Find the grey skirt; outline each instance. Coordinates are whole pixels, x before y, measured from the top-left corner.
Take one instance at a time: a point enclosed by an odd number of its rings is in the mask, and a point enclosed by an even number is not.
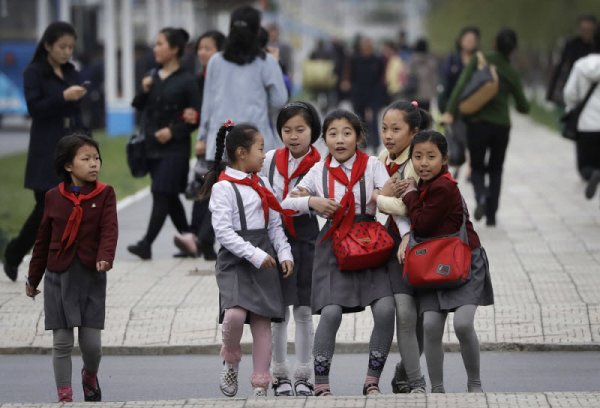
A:
[[[403,276],[403,265],[399,263],[397,255],[401,240],[399,233],[397,228],[393,228],[391,223],[387,229],[394,240],[395,245],[390,259],[387,265],[389,275],[393,294],[407,294],[412,296],[416,296],[416,291]]]
[[[278,268],[260,269],[255,268],[249,261],[238,257],[221,245],[216,262],[216,277],[219,290],[219,322],[222,323],[225,310],[234,307],[240,307],[252,313],[269,318],[276,323],[284,320],[284,307],[281,286],[282,274]],[[266,229],[236,231],[244,240],[261,249],[276,259],[276,255]]]
[[[472,250],[471,269],[471,279],[463,285],[455,289],[437,290],[418,290],[419,308],[420,313],[427,311],[452,312],[461,306],[469,304],[483,306],[492,305],[494,301],[493,289],[490,275],[488,259],[484,248],[482,247]]]
[[[332,224],[327,222],[317,237],[313,268],[311,305],[314,314],[319,314],[326,305],[338,305],[342,307],[343,313],[352,313],[361,311],[378,299],[393,295],[390,282],[387,265],[376,268],[353,271],[340,271],[332,247],[331,239],[322,242],[323,237]],[[358,221],[372,220],[376,222],[373,217],[358,216],[354,219]]]
[[[73,262],[65,272],[57,273],[46,270],[44,281],[45,330],[64,329],[76,327],[83,327],[99,329],[104,329],[105,316],[106,285],[107,281],[106,273],[83,266],[76,256]]]

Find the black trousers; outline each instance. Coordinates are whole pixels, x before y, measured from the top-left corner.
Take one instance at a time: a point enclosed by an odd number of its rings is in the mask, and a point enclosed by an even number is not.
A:
[[[146,235],[144,239],[148,244],[152,244],[162,228],[168,215],[179,233],[189,232],[189,227],[187,222],[184,208],[178,193],[166,193],[152,192],[153,204],[150,218]]]
[[[368,146],[378,150],[380,143],[378,127],[378,116],[380,107],[377,103],[367,102],[361,99],[351,100],[354,111],[364,123],[366,127],[367,140],[366,141]],[[366,120],[366,113],[369,108],[371,111],[371,117],[369,121]]]
[[[200,200],[194,201],[192,209],[191,231],[196,234],[199,242],[203,244],[213,245],[215,240],[214,231],[212,225],[211,213],[208,208],[209,204],[209,198],[204,200]]]
[[[493,220],[498,209],[502,178],[503,166],[505,155],[509,140],[510,126],[504,126],[482,121],[477,122],[472,122],[467,124],[467,139],[471,162],[471,179],[474,189],[476,199],[478,203],[485,203],[486,207],[486,217]],[[486,174],[489,178],[486,184]]]
[[[46,191],[35,190],[34,195],[36,203],[32,211],[22,227],[20,232],[17,237],[10,241],[7,245],[5,253],[5,260],[8,265],[17,266],[21,263],[24,257],[33,247],[37,234],[37,232],[43,216],[45,200],[45,195]]]
[[[600,132],[579,132],[576,142],[576,151],[577,167],[581,177],[585,180],[589,180],[593,171],[596,170],[600,170]]]

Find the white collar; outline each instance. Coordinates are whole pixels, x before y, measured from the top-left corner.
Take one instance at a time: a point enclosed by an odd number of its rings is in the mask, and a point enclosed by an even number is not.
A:
[[[288,162],[292,162],[296,161],[297,162],[301,162],[307,155],[311,153],[312,148],[313,147],[309,146],[309,149],[306,154],[296,159],[289,151],[288,158]]]
[[[348,170],[351,170],[355,161],[356,161],[356,153],[348,159],[343,163],[340,163],[332,156],[330,164],[330,167],[334,168],[337,167],[341,166]]]
[[[249,177],[251,175],[248,173],[246,173],[233,168],[227,166],[225,170],[225,172],[227,175],[237,179],[242,180]]]

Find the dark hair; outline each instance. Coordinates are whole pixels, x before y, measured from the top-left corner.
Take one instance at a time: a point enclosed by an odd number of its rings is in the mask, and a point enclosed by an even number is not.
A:
[[[466,26],[461,29],[457,38],[456,43],[456,50],[459,51],[461,50],[461,42],[463,38],[466,34],[471,33],[475,35],[478,41],[480,40],[481,34],[479,28],[476,26]]]
[[[242,123],[237,125],[227,127],[222,125],[217,133],[216,142],[216,149],[213,168],[206,174],[202,188],[199,194],[199,199],[205,199],[209,197],[212,187],[217,181],[219,175],[226,165],[223,162],[223,153],[227,152],[227,157],[230,163],[235,163],[235,151],[240,147],[249,150],[253,144],[255,137],[259,132],[256,126],[248,123]]]
[[[326,133],[329,127],[334,120],[345,119],[350,123],[357,135],[357,143],[360,144],[366,140],[366,133],[363,125],[359,117],[355,113],[342,109],[336,109],[327,114],[324,120],[322,128],[322,136],[325,141],[326,139]]]
[[[177,57],[180,58],[183,56],[185,49],[190,37],[186,30],[180,28],[166,27],[160,31],[165,37],[167,42],[171,48],[178,48]]]
[[[399,100],[394,102],[385,108],[382,118],[391,110],[398,110],[403,113],[405,122],[409,125],[410,130],[425,130],[430,128],[432,124],[432,119],[429,113],[423,109],[413,104],[413,102]]]
[[[428,53],[429,51],[429,45],[428,41],[424,38],[419,38],[416,43],[414,49],[415,52],[424,53]]]
[[[270,38],[269,32],[263,27],[261,26],[259,29],[258,35],[257,37],[258,43],[261,49],[266,49],[267,46],[269,42]]]
[[[596,53],[600,53],[600,26],[599,26],[595,29],[594,34],[592,42],[593,40],[593,47],[592,52]]]
[[[259,11],[252,7],[248,6],[243,6],[233,11],[231,15],[230,24],[230,31],[224,46],[223,56],[226,60],[239,65],[250,63],[257,57],[265,58],[266,54],[257,41],[260,27],[261,15]]]
[[[214,41],[217,51],[221,51],[223,48],[226,39],[224,34],[217,30],[210,30],[203,33],[197,40],[195,50],[197,51],[201,41],[206,38],[210,38]]]
[[[77,37],[74,27],[70,24],[66,22],[58,21],[50,24],[45,30],[36,47],[31,63],[40,62],[46,59],[48,54],[45,45],[51,46],[59,40],[62,36],[69,35],[76,39]]]
[[[309,103],[300,101],[296,101],[287,104],[282,108],[277,117],[276,126],[279,136],[282,137],[282,129],[285,123],[290,119],[298,115],[302,116],[311,129],[311,144],[314,144],[318,139],[321,132],[321,125],[319,115],[317,111],[313,105]]]
[[[578,16],[577,20],[579,22],[577,23],[588,22],[593,24],[597,24],[598,20],[597,19],[594,15],[590,14],[585,14]]]
[[[418,133],[413,139],[411,143],[409,153],[409,157],[412,157],[413,152],[415,145],[423,143],[430,142],[436,145],[440,151],[443,157],[446,157],[448,153],[448,146],[445,135],[433,130],[425,130]]]
[[[54,165],[56,173],[66,184],[71,183],[72,180],[71,173],[64,169],[64,166],[72,162],[79,148],[87,145],[93,147],[97,150],[101,163],[102,161],[98,143],[93,139],[86,135],[78,133],[74,133],[63,137],[59,140],[56,147]]]
[[[495,41],[497,51],[504,55],[505,57],[509,57],[512,52],[517,48],[517,35],[515,31],[509,28],[503,28],[497,33]]]

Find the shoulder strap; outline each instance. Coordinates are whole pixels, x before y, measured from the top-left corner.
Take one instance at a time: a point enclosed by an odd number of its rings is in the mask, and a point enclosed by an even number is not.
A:
[[[366,184],[364,175],[364,173],[359,182],[360,192],[360,194],[361,214],[365,215],[366,213]]]
[[[323,187],[323,194],[324,198],[329,198],[328,179],[328,169],[326,165],[323,165],[322,179]]]
[[[410,161],[410,158],[409,158],[398,168],[397,173],[399,174],[400,178],[400,180],[404,180],[405,176],[405,171],[407,166]]]
[[[247,230],[247,225],[245,212],[244,208],[244,204],[240,193],[235,183],[230,183],[232,186],[234,190],[238,207],[240,220],[240,226],[241,226],[240,230],[244,231]]]
[[[588,91],[584,99],[581,101],[580,105],[580,109],[583,110],[589,99],[596,88],[598,84],[598,82],[594,82]]]
[[[467,232],[466,226],[467,214],[468,214],[467,205],[461,193],[461,199],[463,212],[462,223],[459,232],[459,238],[468,245],[469,245],[468,233]]]
[[[272,157],[269,169],[268,178],[270,185],[273,186],[274,176],[276,166],[276,162],[275,158],[276,152]]]

